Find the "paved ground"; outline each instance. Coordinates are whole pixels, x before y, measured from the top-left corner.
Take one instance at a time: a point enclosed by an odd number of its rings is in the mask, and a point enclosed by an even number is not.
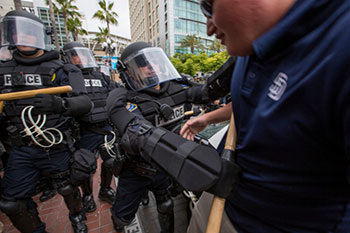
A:
[[[38,194],[34,199],[38,205],[41,220],[46,223],[46,230],[50,233],[74,233],[68,218],[68,210],[65,205],[63,198],[59,195],[57,195],[53,198],[43,203],[38,200],[39,196]],[[111,220],[110,207],[112,206],[105,202],[101,202],[98,198],[98,190],[100,182],[100,166],[99,166],[94,176],[94,195],[97,206],[97,210],[95,212],[87,214],[87,219],[86,223],[90,233],[108,233],[115,232]],[[157,221],[157,214],[155,201],[153,195],[150,193],[150,203],[146,206],[141,206],[138,212],[138,218],[140,225],[135,227],[135,222],[126,229],[126,233],[159,233],[160,231],[159,225]],[[180,195],[175,198],[175,233],[186,233],[187,221],[186,209],[187,203],[183,197]],[[4,224],[2,233],[15,233],[20,232],[14,228],[14,227],[9,220],[6,215],[0,212],[0,221]],[[115,184],[113,181],[113,186],[115,189]]]

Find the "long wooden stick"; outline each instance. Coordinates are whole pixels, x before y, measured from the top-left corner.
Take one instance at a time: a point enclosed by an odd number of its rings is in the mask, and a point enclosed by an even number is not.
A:
[[[68,85],[66,86],[54,87],[39,89],[23,91],[13,92],[2,94],[0,94],[0,101],[12,100],[28,98],[35,97],[35,95],[40,94],[55,94],[66,93],[72,91],[72,87]]]
[[[3,105],[4,107],[4,102],[2,101],[21,99],[34,97],[38,94],[57,94],[66,93],[72,91],[72,87],[68,85],[66,86],[54,87],[39,89],[23,91],[14,92],[2,94],[0,94],[0,113],[2,113]]]
[[[225,203],[225,199],[214,195],[214,199],[212,203],[211,210],[209,217],[206,233],[219,233],[220,231],[222,219]],[[232,113],[231,118],[230,125],[225,144],[224,151],[225,149],[227,154],[228,150],[230,154],[231,153],[235,151],[237,135],[236,130],[234,119],[234,115]]]

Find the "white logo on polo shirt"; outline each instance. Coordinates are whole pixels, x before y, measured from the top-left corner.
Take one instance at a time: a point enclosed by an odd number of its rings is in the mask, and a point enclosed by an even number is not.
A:
[[[268,96],[275,101],[278,101],[284,93],[287,86],[288,76],[284,73],[280,72],[274,80],[272,85],[270,86]]]

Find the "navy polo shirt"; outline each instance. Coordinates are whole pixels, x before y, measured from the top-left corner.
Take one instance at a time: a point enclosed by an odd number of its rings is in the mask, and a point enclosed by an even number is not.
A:
[[[350,187],[349,183],[350,129],[350,0],[298,0],[276,26],[263,35],[254,42],[254,52],[251,56],[238,58],[232,80],[231,89],[232,101],[238,136],[236,149],[237,153],[237,162],[243,171],[242,180],[234,194],[229,197],[226,203],[226,212],[238,231],[251,233],[266,232],[270,233],[277,232],[350,232]]]

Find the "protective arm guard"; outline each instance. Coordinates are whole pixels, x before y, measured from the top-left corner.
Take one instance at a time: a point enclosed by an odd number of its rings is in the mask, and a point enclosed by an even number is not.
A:
[[[188,101],[197,104],[205,104],[209,102],[225,96],[230,92],[230,87],[231,79],[236,60],[234,57],[230,57],[214,74],[207,79],[207,83],[204,85],[199,85],[193,86],[187,90],[187,95]]]
[[[227,197],[233,188],[233,184],[237,181],[237,177],[232,175],[231,168],[235,169],[231,164],[222,160],[215,149],[192,142],[185,139],[179,135],[162,128],[157,128],[153,126],[141,116],[137,116],[130,112],[125,108],[126,92],[125,88],[118,88],[110,92],[107,102],[107,107],[110,120],[122,136],[121,145],[122,149],[130,155],[138,156],[140,155],[147,161],[155,164],[171,176],[184,188],[188,190],[199,192],[207,190],[221,197]],[[225,183],[225,188],[220,185]]]
[[[87,90],[85,86],[84,78],[80,69],[76,66],[72,64],[66,64],[63,66],[63,70],[68,74],[69,83],[72,88],[73,95],[76,95],[87,94]]]
[[[172,177],[185,189],[197,192],[208,191],[223,198],[227,198],[238,182],[240,174],[240,168],[232,161],[228,161],[220,157],[215,149],[192,142],[185,139],[180,136],[162,128],[156,128],[144,121],[135,120],[127,129],[122,138],[121,145],[126,152],[136,155],[139,154],[147,161],[155,164]]]
[[[67,98],[63,98],[64,100],[64,108],[66,109],[63,113],[63,115],[68,116],[79,117],[84,115],[91,111],[93,107],[93,104],[88,96],[84,95],[80,95],[82,96],[78,96]]]

